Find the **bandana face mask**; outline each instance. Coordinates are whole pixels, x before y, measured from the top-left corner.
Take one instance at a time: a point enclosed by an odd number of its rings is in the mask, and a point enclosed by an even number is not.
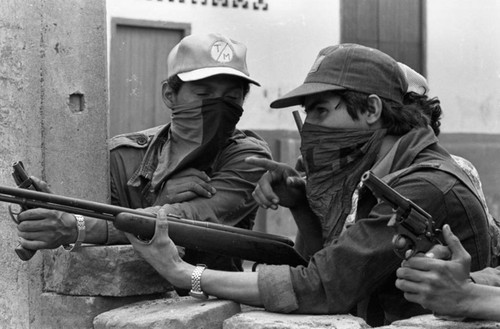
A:
[[[170,132],[170,137],[162,152],[157,169],[154,174],[152,185],[156,186],[175,172],[188,168],[194,168],[204,171],[208,171],[220,150],[227,142],[234,132],[235,127],[243,112],[243,107],[225,98],[213,98],[172,107],[172,118]]]
[[[364,130],[329,128],[311,124],[305,122],[301,131],[301,151],[307,176],[306,195],[312,210],[320,220],[322,225],[324,245],[326,245],[339,235],[345,220],[351,209],[351,201],[352,195],[363,173],[373,165],[379,151],[382,140],[386,133],[386,129],[372,130]]]

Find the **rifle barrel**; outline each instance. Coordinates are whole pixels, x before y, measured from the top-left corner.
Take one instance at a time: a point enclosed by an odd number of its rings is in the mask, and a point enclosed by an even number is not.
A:
[[[141,210],[128,208],[80,199],[62,196],[54,194],[0,185],[0,201],[22,205],[29,207],[36,207],[48,209],[53,209],[111,221],[114,221],[116,216],[121,213],[128,213],[155,219],[157,215]],[[291,246],[295,244],[289,239],[282,236],[254,231],[236,227],[204,221],[198,221],[175,217],[168,216],[168,220],[172,222],[222,231],[251,236],[257,238],[281,242]]]

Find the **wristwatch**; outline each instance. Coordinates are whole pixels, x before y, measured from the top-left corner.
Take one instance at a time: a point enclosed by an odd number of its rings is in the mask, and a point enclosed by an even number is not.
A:
[[[201,278],[203,271],[208,267],[204,264],[197,264],[191,275],[191,291],[190,289],[189,295],[195,298],[202,299],[208,299],[208,294],[204,293],[201,287]]]
[[[76,219],[78,234],[77,235],[77,240],[72,246],[68,245],[62,246],[68,251],[73,252],[78,251],[82,243],[85,239],[86,231],[85,224],[85,220],[84,216],[76,214],[74,214],[74,215]]]

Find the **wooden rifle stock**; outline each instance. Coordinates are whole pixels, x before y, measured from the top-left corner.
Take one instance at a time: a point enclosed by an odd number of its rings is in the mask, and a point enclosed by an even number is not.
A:
[[[192,249],[215,253],[230,257],[234,257],[267,264],[287,264],[292,266],[305,265],[308,263],[293,249],[293,242],[287,238],[277,235],[264,233],[203,221],[197,221],[185,219],[169,215],[169,235],[176,244]],[[154,236],[156,215],[137,209],[132,209],[90,201],[47,193],[12,187],[0,186],[0,201],[17,204],[29,208],[41,208],[57,210],[110,221],[120,230],[131,233],[144,239],[150,239]]]

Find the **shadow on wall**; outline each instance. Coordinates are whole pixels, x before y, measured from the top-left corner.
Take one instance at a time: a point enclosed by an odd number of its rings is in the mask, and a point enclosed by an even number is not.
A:
[[[440,137],[442,144],[449,152],[463,157],[472,162],[477,169],[480,175],[484,192],[490,212],[495,218],[500,219],[500,135],[476,134],[441,134]],[[274,130],[270,131],[256,131],[259,135],[267,141],[270,147],[275,160],[294,166],[297,158],[300,154],[300,137],[297,131]],[[280,207],[277,211],[259,208],[257,215],[254,229],[258,231],[286,236],[294,240],[297,228],[293,219],[288,209]]]

